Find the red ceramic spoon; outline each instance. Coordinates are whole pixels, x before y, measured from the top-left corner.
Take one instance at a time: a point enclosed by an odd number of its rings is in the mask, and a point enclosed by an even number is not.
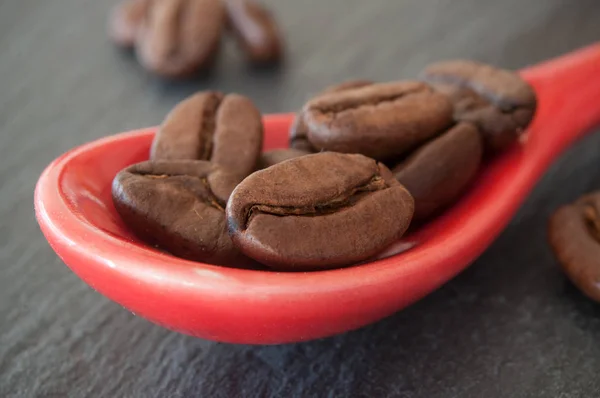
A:
[[[575,140],[600,123],[600,44],[589,47],[523,71],[522,75],[533,85],[539,97],[539,110],[526,139],[488,164],[470,190],[454,207],[404,240],[401,245],[417,244],[412,249],[388,258],[344,269],[307,273],[283,273],[234,269],[181,260],[153,249],[136,240],[123,225],[114,210],[110,195],[111,181],[120,168],[147,158],[155,128],[111,136],[72,150],[51,163],[41,176],[36,188],[35,203],[37,219],[50,245],[69,267],[93,288],[137,314],[167,328],[203,338],[234,343],[278,343],[308,340],[351,330],[388,316],[429,294],[464,269],[478,257],[508,223],[534,185],[555,157]],[[265,148],[285,147],[292,115],[274,115],[265,117],[266,133]]]

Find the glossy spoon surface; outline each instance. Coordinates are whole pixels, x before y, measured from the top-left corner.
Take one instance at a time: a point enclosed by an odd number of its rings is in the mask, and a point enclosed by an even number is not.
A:
[[[402,252],[382,259],[347,268],[309,273],[285,273],[227,268],[182,260],[148,247],[131,235],[114,210],[110,194],[111,181],[120,168],[147,159],[155,128],[114,135],[73,149],[52,162],[42,174],[36,187],[35,206],[38,222],[50,245],[69,267],[94,289],[140,316],[172,330],[212,340],[237,343],[268,344],[302,341],[331,335],[360,327],[392,314],[429,294],[471,264],[502,231],[552,161],[574,141],[600,124],[600,45],[597,44],[522,71],[522,75],[536,90],[539,101],[535,119],[522,141],[487,163],[467,193],[451,208],[401,241],[387,252]],[[265,116],[265,149],[287,146],[288,130],[293,114]]]

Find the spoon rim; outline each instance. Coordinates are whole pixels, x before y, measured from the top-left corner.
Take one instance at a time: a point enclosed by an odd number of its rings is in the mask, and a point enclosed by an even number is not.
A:
[[[148,246],[143,246],[113,236],[87,221],[84,215],[79,212],[62,189],[62,181],[73,161],[90,152],[100,151],[108,145],[131,139],[152,139],[158,127],[154,126],[120,133],[98,139],[72,149],[56,159],[44,170],[39,179],[35,191],[35,204],[36,216],[45,233],[52,235],[56,239],[68,242],[75,249],[90,256],[101,256],[109,260],[131,260],[141,255],[145,263],[149,260],[148,256],[156,261],[146,263],[143,267],[156,266],[171,274],[175,271],[174,265],[190,268],[203,268],[216,273],[229,274],[246,279],[252,275],[260,275],[259,279],[249,281],[254,285],[258,282],[263,282],[264,286],[270,290],[282,287],[280,283],[291,283],[296,286],[300,282],[310,282],[309,287],[318,287],[312,283],[319,285],[342,284],[349,281],[351,286],[366,279],[356,278],[362,274],[372,281],[375,276],[386,277],[378,273],[394,271],[397,265],[395,259],[399,255],[408,255],[410,261],[410,250],[385,258],[339,268],[309,271],[289,271],[259,270],[227,267],[183,259],[169,254],[160,252]],[[275,114],[264,116],[266,126],[277,121],[291,123],[292,114]],[[109,248],[120,249],[116,252],[104,251]],[[108,247],[100,248],[97,239]],[[265,280],[265,277],[274,280],[277,284]],[[307,286],[302,286],[301,293],[305,293]],[[343,274],[355,278],[340,278]],[[121,249],[126,249],[128,253],[121,253]],[[235,283],[241,283],[238,278]]]
[[[145,128],[102,138],[70,150],[53,161],[42,173],[37,183],[34,198],[36,217],[44,235],[56,253],[81,279],[106,296],[138,314],[160,325],[183,333],[218,341],[253,344],[271,344],[310,340],[358,328],[387,316],[426,296],[470,265],[488,246],[509,222],[553,157],[571,141],[541,138],[566,136],[562,130],[569,125],[574,129],[571,114],[559,123],[544,123],[538,111],[530,129],[532,140],[524,140],[497,156],[482,169],[473,186],[449,209],[407,237],[416,247],[391,257],[348,267],[322,271],[294,272],[261,271],[231,268],[180,259],[140,244],[116,238],[89,222],[69,204],[69,193],[63,191],[63,180],[77,160],[108,146],[129,144],[138,151],[143,143],[148,149],[156,127]],[[600,44],[524,72],[525,78],[545,93],[540,98],[546,117],[563,105],[561,91],[569,82],[556,76],[579,76],[577,82],[594,73],[592,62],[600,58]],[[265,115],[266,143],[273,140],[268,134],[280,134],[279,143],[268,148],[282,147],[294,114]],[[582,117],[576,127],[580,129],[600,119],[600,111],[588,107],[587,118]],[[595,91],[588,88],[583,99],[594,98]],[[557,83],[563,84],[549,91]]]
[[[232,268],[181,259],[136,242],[113,236],[87,220],[70,201],[68,192],[63,191],[63,182],[73,164],[87,156],[96,157],[112,145],[149,146],[157,127],[149,127],[105,137],[70,150],[51,163],[42,173],[35,190],[35,212],[41,229],[53,249],[80,278],[106,296],[152,321],[173,330],[213,340],[239,343],[266,344],[310,340],[361,327],[391,314],[418,300],[445,283],[472,263],[484,250],[509,220],[503,217],[504,224],[489,228],[489,220],[480,224],[471,219],[460,227],[467,237],[481,231],[480,239],[473,241],[456,236],[457,221],[449,217],[457,207],[460,214],[466,211],[463,197],[451,208],[408,236],[408,242],[418,242],[416,247],[389,257],[348,267],[318,271],[300,272],[282,272]],[[264,120],[267,133],[282,134],[292,121],[293,114],[266,115]],[[217,311],[212,320],[179,319],[207,309]],[[242,331],[222,328],[235,319],[241,319],[246,328],[253,327],[258,330]],[[520,144],[497,157],[509,161],[520,154]],[[142,301],[149,298],[169,301],[155,306]],[[265,330],[258,319],[264,322],[278,324],[279,328]],[[503,213],[513,211],[501,203]],[[446,228],[445,220],[449,219],[453,227]],[[510,206],[515,208],[521,203],[514,200]],[[423,238],[424,232],[435,239]],[[240,308],[248,312],[240,316]],[[293,328],[281,326],[298,324]],[[477,176],[476,181],[486,177]]]

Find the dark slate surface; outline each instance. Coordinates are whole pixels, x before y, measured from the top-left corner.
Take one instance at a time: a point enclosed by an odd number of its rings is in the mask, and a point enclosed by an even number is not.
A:
[[[408,309],[374,325],[347,334],[308,343],[260,347],[219,344],[172,333],[135,316],[96,293],[67,269],[47,245],[34,220],[32,194],[38,174],[51,160],[73,146],[116,132],[158,123],[176,102],[198,89],[213,88],[244,93],[254,98],[264,113],[296,110],[311,93],[346,78],[361,77],[382,80],[413,76],[427,62],[447,57],[469,57],[516,69],[600,40],[600,6],[596,0],[450,0],[338,0],[268,1],[278,15],[289,42],[289,61],[279,73],[249,72],[229,45],[211,79],[175,85],[157,81],[142,72],[131,58],[115,50],[105,38],[106,15],[114,0],[1,0],[0,9],[0,397],[568,397],[600,397],[600,307],[584,299],[561,275],[544,239],[547,217],[558,205],[600,186],[600,135],[589,137],[572,148],[552,167],[506,231],[473,266],[437,292]]]

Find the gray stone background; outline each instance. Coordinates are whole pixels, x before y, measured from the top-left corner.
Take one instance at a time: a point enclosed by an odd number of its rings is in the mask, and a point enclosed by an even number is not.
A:
[[[131,57],[119,52],[108,42],[105,31],[107,13],[116,0],[0,0],[0,327],[0,397],[558,397],[600,397],[600,307],[583,298],[561,275],[545,240],[546,219],[556,206],[600,186],[600,135],[591,136],[575,145],[553,165],[505,232],[473,266],[438,291],[412,307],[378,323],[353,332],[308,343],[258,347],[222,344],[179,335],[140,319],[96,293],[67,269],[47,245],[33,217],[33,189],[40,172],[50,161],[72,147],[109,134],[159,123],[174,104],[198,89],[214,88],[248,94],[265,113],[296,110],[309,96],[329,84],[356,77],[389,80],[414,76],[425,63],[449,57],[468,57],[510,68],[520,68],[600,40],[600,3],[596,0],[419,0],[265,0],[277,15],[289,45],[288,60],[279,72],[249,72],[232,45],[228,43],[212,78],[175,84],[160,81],[144,73]]]

